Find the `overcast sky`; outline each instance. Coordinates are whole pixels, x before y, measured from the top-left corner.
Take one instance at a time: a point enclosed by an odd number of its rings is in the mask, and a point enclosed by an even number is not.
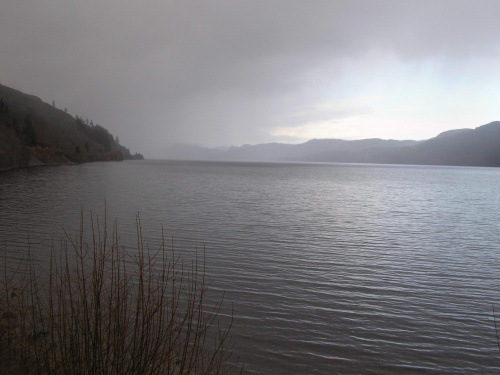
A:
[[[44,100],[106,127],[134,152],[141,152],[147,157],[160,157],[170,143],[193,143],[212,147],[276,141],[298,143],[314,138],[360,139],[364,138],[427,139],[449,129],[478,126],[500,118],[500,0],[336,1],[252,0],[198,1],[134,0],[0,0],[0,83],[38,96]]]

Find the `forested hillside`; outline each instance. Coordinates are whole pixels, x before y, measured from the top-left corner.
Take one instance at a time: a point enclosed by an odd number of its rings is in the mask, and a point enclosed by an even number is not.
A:
[[[142,155],[130,153],[129,149],[119,144],[118,138],[113,136],[110,132],[100,125],[78,117],[73,117],[64,110],[56,108],[55,103],[49,104],[34,96],[0,85],[0,169],[6,169],[31,165],[81,163],[97,161],[118,161],[126,159],[143,159]]]

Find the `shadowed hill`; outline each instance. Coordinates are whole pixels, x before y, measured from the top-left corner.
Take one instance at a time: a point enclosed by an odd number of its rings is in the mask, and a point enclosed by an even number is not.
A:
[[[119,144],[111,134],[102,126],[74,117],[50,104],[45,103],[36,96],[26,94],[0,84],[0,169],[6,169],[16,167],[41,164],[85,163],[86,162],[119,160],[137,158],[143,158],[140,154],[131,155],[130,151],[125,147]]]
[[[436,165],[479,166],[496,167],[500,167],[500,121],[496,121],[473,129],[461,129],[442,133],[436,137],[414,146],[386,153],[385,157],[388,162],[394,163]]]
[[[330,161],[327,159],[337,156],[341,159],[336,161],[347,161],[357,153],[373,148],[391,148],[400,147],[417,144],[417,141],[405,141],[374,139],[369,139],[350,141],[335,139],[314,139],[302,144],[295,145],[274,143],[251,146],[247,145],[238,148],[234,147],[227,150],[226,157],[231,159],[248,160],[266,160],[289,161]]]
[[[440,165],[457,166],[475,166],[500,167],[500,122],[493,122],[474,129],[457,129],[444,132],[435,137],[425,141],[416,142],[412,145],[395,147],[387,147],[382,144],[377,147],[371,147],[360,150],[348,149],[342,150],[336,149],[325,152],[309,155],[308,161],[331,162],[346,162],[392,164]]]
[[[220,149],[210,149],[195,145],[175,145],[170,147],[165,154],[167,158],[185,160],[210,160],[233,161],[296,161],[353,162],[358,162],[356,155],[370,149],[386,148],[388,149],[408,146],[420,143],[412,140],[406,140],[402,141],[396,140],[369,139],[350,141],[336,139],[314,139],[301,144],[294,144],[272,143],[252,145],[247,144],[240,147],[230,147],[224,150]]]
[[[197,160],[256,161],[334,162],[357,163],[444,165],[500,167],[500,122],[496,121],[479,127],[475,129],[457,129],[444,132],[435,137],[425,141],[368,139],[351,141],[336,139],[315,139],[298,145],[275,143],[252,145],[244,145],[240,147],[231,147],[225,151],[191,146],[184,146],[181,153],[173,153],[168,156],[174,158]]]

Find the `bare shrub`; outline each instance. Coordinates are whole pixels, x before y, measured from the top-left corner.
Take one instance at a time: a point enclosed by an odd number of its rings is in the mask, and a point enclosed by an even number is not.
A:
[[[223,299],[210,306],[206,299],[207,288],[203,256],[196,255],[195,259],[185,262],[175,253],[174,248],[167,249],[163,236],[160,248],[152,252],[143,240],[140,220],[137,216],[137,248],[130,252],[120,245],[116,224],[110,237],[105,220],[103,224],[91,217],[91,238],[86,240],[82,215],[79,233],[75,236],[67,235],[60,252],[51,251],[48,272],[38,272],[30,255],[12,272],[5,267],[3,290],[0,294],[0,373],[45,374],[219,374],[240,372],[240,366],[231,359],[229,333],[231,325],[221,329],[217,318]]]

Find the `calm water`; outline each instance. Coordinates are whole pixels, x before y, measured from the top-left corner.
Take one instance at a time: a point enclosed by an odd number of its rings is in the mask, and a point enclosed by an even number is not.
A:
[[[45,259],[41,251],[63,236],[63,229],[76,233],[81,209],[102,214],[105,200],[109,218],[116,218],[122,241],[134,243],[135,235],[135,213],[140,212],[145,237],[153,244],[158,241],[162,222],[167,237],[172,237],[179,248],[206,247],[207,266],[214,291],[225,290],[225,300],[234,305],[233,337],[237,352],[250,374],[364,374],[407,373],[500,374],[500,358],[492,316],[492,303],[500,310],[500,169],[403,166],[179,162],[144,161],[38,168],[0,173],[0,240],[3,253],[7,245],[11,257],[21,257],[26,248],[27,232],[41,262]]]

